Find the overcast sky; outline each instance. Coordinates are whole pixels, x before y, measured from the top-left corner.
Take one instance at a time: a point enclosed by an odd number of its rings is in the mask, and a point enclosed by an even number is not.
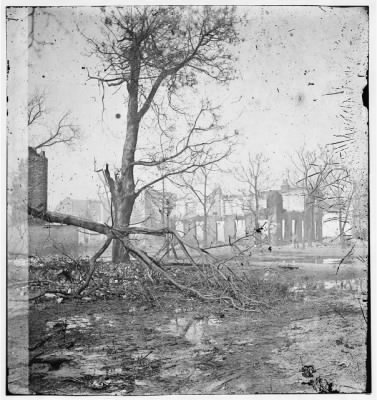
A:
[[[239,78],[223,88],[214,83],[203,87],[203,94],[222,106],[222,119],[230,133],[237,129],[240,133],[240,145],[231,159],[233,163],[241,162],[249,153],[263,152],[271,161],[272,175],[276,184],[280,184],[290,163],[288,154],[304,145],[310,148],[335,141],[334,135],[344,133],[345,124],[341,115],[343,102],[350,98],[353,105],[353,123],[362,137],[366,129],[366,117],[361,100],[362,89],[366,83],[365,72],[367,60],[368,16],[363,8],[296,7],[282,6],[240,8],[240,12],[246,12],[248,23],[241,33],[245,40],[234,50],[238,57]],[[107,162],[113,166],[119,166],[125,129],[126,101],[125,88],[114,95],[109,89],[105,94],[105,111],[102,115],[101,91],[94,81],[88,81],[85,67],[93,67],[95,60],[87,55],[87,43],[77,30],[76,22],[86,34],[97,34],[94,16],[99,10],[89,7],[51,8],[48,22],[44,18],[36,19],[37,38],[51,43],[24,52],[24,57],[28,57],[28,90],[30,95],[37,90],[46,92],[47,106],[50,110],[51,122],[70,109],[82,132],[82,138],[79,145],[71,149],[61,146],[45,150],[49,161],[49,208],[53,209],[59,201],[68,196],[75,198],[96,198],[98,180],[93,171],[93,159],[100,166]],[[229,192],[238,187],[230,175],[220,180]],[[8,22],[8,36],[16,27],[16,22]]]

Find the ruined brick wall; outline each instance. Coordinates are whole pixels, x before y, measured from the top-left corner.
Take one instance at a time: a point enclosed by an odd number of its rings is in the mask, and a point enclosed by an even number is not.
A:
[[[28,205],[34,208],[45,211],[47,210],[47,199],[48,177],[48,160],[45,155],[43,151],[39,153],[35,150],[29,146],[28,173]]]
[[[301,243],[308,241],[308,229],[310,229],[313,241],[321,242],[323,234],[323,214],[321,209],[314,207],[312,221],[305,221],[304,202],[304,196],[295,194],[295,202],[291,201],[293,197],[287,200],[288,206],[288,211],[285,207],[284,200],[288,198],[281,195],[280,191],[272,190],[266,193],[266,208],[261,208],[259,224],[261,226],[266,222],[265,232],[267,232],[269,242],[273,245],[286,244],[291,244],[294,238]],[[207,235],[208,243],[219,242],[228,242],[229,238],[234,239],[237,237],[241,237],[246,233],[253,232],[255,227],[255,218],[250,214],[240,216],[236,214],[231,214],[222,217],[218,215],[209,216],[208,220]],[[175,219],[176,223],[183,227],[185,239],[196,244],[195,236],[198,232],[194,224],[199,221],[203,221],[203,217],[198,215],[194,216],[190,215]],[[229,213],[231,209],[227,209]]]

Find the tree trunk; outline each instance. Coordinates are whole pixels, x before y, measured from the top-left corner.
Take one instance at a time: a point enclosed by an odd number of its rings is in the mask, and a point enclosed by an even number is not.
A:
[[[255,182],[255,228],[256,232],[258,232],[260,227],[259,222],[259,202],[258,195],[257,182]],[[256,242],[257,246],[261,246],[262,242],[262,233],[256,235]]]
[[[130,74],[131,78],[127,85],[127,90],[129,95],[127,113],[127,130],[123,150],[121,170],[120,175],[115,177],[112,193],[115,214],[114,219],[114,227],[123,229],[128,227],[131,220],[131,216],[136,197],[134,175],[134,169],[135,153],[137,144],[140,120],[138,112],[138,83],[140,72],[140,60],[137,52],[135,49],[134,57],[130,64],[131,70]],[[129,262],[129,255],[127,250],[121,244],[119,240],[113,240],[112,259],[113,263],[125,262]]]
[[[114,227],[120,229],[124,229],[130,226],[132,212],[135,200],[134,190],[132,190],[131,194],[126,192],[125,190],[118,190],[113,200],[114,208]],[[112,250],[112,261],[115,263],[125,262],[127,263],[130,261],[129,254],[119,240],[114,240]],[[119,183],[117,186],[121,186]]]
[[[305,200],[305,208],[304,229],[306,233],[306,238],[308,246],[308,247],[312,247],[313,236],[314,214],[314,208],[313,199],[311,195],[307,195],[307,197]]]
[[[258,177],[259,176],[255,175],[254,180],[254,185],[255,203],[255,213],[256,223],[255,221],[256,229],[260,228],[259,227],[259,201],[258,194],[259,196],[258,183]]]
[[[208,243],[208,231],[207,233],[208,225],[208,218],[207,213],[204,214],[203,229],[203,247],[207,247]]]
[[[339,210],[338,215],[339,233],[340,243],[342,248],[346,247],[345,246],[344,228],[344,225],[342,221],[342,214],[341,210]]]
[[[203,223],[203,247],[207,247],[208,243],[208,219],[207,200],[207,176],[205,173],[204,178],[204,189],[203,208],[204,213],[203,218],[204,216]]]
[[[314,221],[314,207],[313,203],[310,204],[309,215],[310,219],[308,220],[310,221],[309,226],[309,232],[308,243],[308,247],[312,247],[313,245],[313,239]]]

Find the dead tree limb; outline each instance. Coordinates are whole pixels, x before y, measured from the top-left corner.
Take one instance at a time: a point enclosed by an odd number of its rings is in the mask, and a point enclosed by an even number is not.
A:
[[[113,239],[112,237],[108,237],[103,245],[93,256],[89,261],[90,269],[88,273],[84,283],[78,288],[75,294],[80,295],[88,286],[95,270],[96,264],[97,259],[104,253],[111,243]]]
[[[45,211],[40,211],[34,208],[28,207],[28,214],[36,218],[39,218],[45,221],[52,223],[59,223],[67,225],[71,225],[92,231],[106,235],[111,234],[111,228],[110,228],[104,224],[91,221],[83,218],[56,212]]]
[[[53,222],[76,226],[106,235],[107,239],[103,246],[97,251],[90,261],[90,270],[84,283],[72,296],[79,296],[82,291],[87,288],[95,270],[95,262],[108,247],[112,240],[118,239],[123,247],[137,258],[145,267],[158,273],[174,286],[180,290],[191,294],[200,299],[207,301],[224,301],[231,304],[233,308],[243,311],[256,312],[255,308],[247,308],[241,299],[240,294],[243,290],[242,286],[237,286],[216,266],[219,261],[205,249],[195,247],[181,239],[175,231],[166,228],[160,229],[150,229],[142,227],[129,226],[121,229],[111,227],[105,224],[95,222],[74,216],[52,212],[42,212],[29,207],[28,210],[30,215],[37,217],[49,222]],[[159,262],[144,251],[135,246],[129,236],[134,234],[140,234],[156,236],[164,236],[169,233],[177,240],[186,256],[192,263],[192,265],[200,269],[199,265],[190,253],[187,248],[192,248],[198,252],[200,256],[205,256],[213,259],[215,262],[209,264],[213,272],[219,287],[223,292],[220,296],[217,294],[204,294],[193,288],[180,283],[168,272],[163,267]],[[266,306],[266,304],[249,298],[244,296],[248,301],[250,307],[261,306]],[[242,283],[240,279],[237,280]]]
[[[130,242],[125,240],[118,237],[124,247],[134,255],[148,268],[150,268],[157,272],[161,274],[170,282],[176,287],[182,291],[186,291],[203,300],[207,301],[222,300],[227,301],[231,303],[233,307],[241,311],[252,312],[258,312],[254,309],[250,309],[237,305],[232,297],[228,296],[223,296],[217,297],[210,295],[205,295],[194,289],[185,285],[179,283],[169,274],[154,260],[143,251],[133,246]],[[256,301],[252,301],[256,304],[262,305],[265,303],[259,303]]]

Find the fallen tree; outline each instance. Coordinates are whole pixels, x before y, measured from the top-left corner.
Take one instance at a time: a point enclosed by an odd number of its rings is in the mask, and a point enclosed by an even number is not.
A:
[[[228,245],[234,250],[234,255],[225,259],[220,259],[210,253],[211,247],[204,248],[188,243],[173,229],[164,228],[160,229],[152,229],[135,226],[128,226],[122,229],[74,216],[51,211],[40,211],[34,208],[28,207],[28,213],[33,217],[52,223],[58,223],[75,226],[105,235],[106,240],[99,250],[93,255],[89,261],[90,268],[84,281],[73,293],[59,293],[64,296],[79,297],[89,285],[96,268],[96,262],[107,249],[113,240],[118,240],[126,250],[138,260],[140,264],[158,274],[179,290],[206,301],[224,301],[239,310],[257,312],[256,307],[270,307],[265,302],[259,301],[245,294],[246,280],[234,272],[229,266],[230,262],[237,263],[237,258],[251,250],[247,247],[242,249],[238,246],[240,241],[254,235],[250,234],[234,241],[229,240]],[[194,288],[179,282],[165,267],[172,263],[162,261],[163,257],[158,260],[134,244],[132,235],[145,235],[165,237],[171,236],[170,243],[182,251],[182,255],[185,259],[185,265],[191,265],[198,270],[207,286],[205,294]],[[173,252],[177,258],[177,251]]]

